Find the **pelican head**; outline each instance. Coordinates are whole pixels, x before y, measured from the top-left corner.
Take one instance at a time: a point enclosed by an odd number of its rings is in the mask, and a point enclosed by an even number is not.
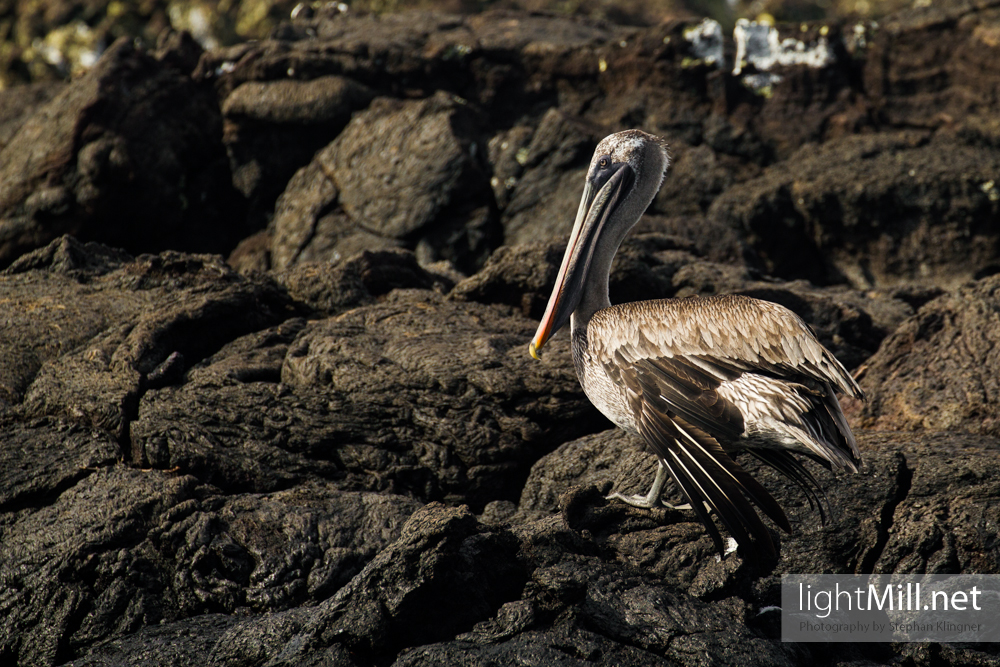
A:
[[[598,308],[608,306],[608,278],[612,260],[626,234],[638,221],[660,188],[669,164],[667,145],[662,139],[638,130],[629,130],[607,136],[598,145],[588,171],[581,200],[568,244],[544,315],[528,350],[535,359],[548,339],[568,322],[572,314],[581,306],[587,320]]]

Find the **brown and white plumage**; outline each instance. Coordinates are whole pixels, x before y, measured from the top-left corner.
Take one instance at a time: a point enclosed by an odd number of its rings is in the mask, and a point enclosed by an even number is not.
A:
[[[792,453],[803,454],[833,469],[856,471],[861,458],[834,392],[864,397],[858,385],[798,316],[780,305],[737,295],[649,301],[610,306],[607,287],[611,261],[627,231],[637,222],[659,188],[669,162],[665,144],[656,137],[634,130],[609,136],[597,148],[585,186],[584,195],[548,308],[530,348],[533,357],[557,329],[571,322],[574,363],[584,391],[596,407],[620,427],[642,437],[661,464],[652,491],[644,498],[620,498],[639,506],[657,505],[666,473],[670,473],[722,551],[721,536],[705,507],[712,509],[737,542],[760,555],[776,555],[772,538],[755,510],[755,504],[781,528],[791,530],[785,514],[772,496],[737,463],[731,454],[745,449],[793,480],[820,506],[817,482]]]

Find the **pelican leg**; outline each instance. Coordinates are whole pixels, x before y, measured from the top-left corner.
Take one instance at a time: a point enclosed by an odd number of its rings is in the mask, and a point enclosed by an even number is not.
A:
[[[663,463],[659,462],[657,473],[650,491],[645,496],[639,495],[626,496],[618,492],[616,492],[606,497],[607,501],[615,499],[620,500],[632,506],[644,509],[650,509],[662,506],[672,509],[681,510],[688,510],[692,509],[689,503],[675,506],[660,499],[663,487],[667,479],[667,470]]]

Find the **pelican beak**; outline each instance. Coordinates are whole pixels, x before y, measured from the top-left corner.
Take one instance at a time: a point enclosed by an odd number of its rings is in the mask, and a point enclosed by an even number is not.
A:
[[[534,337],[528,347],[532,358],[540,359],[539,353],[549,338],[567,323],[580,301],[594,251],[600,241],[604,227],[614,211],[622,201],[634,181],[634,172],[626,163],[615,164],[614,173],[598,189],[590,178],[586,179],[583,193],[569,241],[547,307]]]

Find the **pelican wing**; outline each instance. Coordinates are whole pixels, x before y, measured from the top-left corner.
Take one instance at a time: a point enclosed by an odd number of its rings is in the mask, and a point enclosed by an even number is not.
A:
[[[732,380],[742,372],[752,372],[771,377],[807,383],[831,384],[842,393],[859,398],[864,398],[863,391],[835,357],[819,343],[812,331],[797,315],[780,305],[739,295],[718,296],[638,302],[612,306],[596,313],[588,328],[599,334],[588,338],[602,346],[605,355],[621,349],[627,358],[686,357],[722,378]]]
[[[587,327],[592,356],[603,364],[609,374],[620,372],[611,367],[636,369],[656,380],[657,398],[670,411],[722,443],[734,442],[744,433],[747,422],[774,429],[801,445],[800,450],[826,466],[856,471],[860,453],[835,396],[834,387],[859,398],[864,395],[845,368],[818,341],[803,321],[782,306],[736,295],[717,297],[663,300],[612,306],[596,313]],[[777,468],[787,472],[787,464]]]

